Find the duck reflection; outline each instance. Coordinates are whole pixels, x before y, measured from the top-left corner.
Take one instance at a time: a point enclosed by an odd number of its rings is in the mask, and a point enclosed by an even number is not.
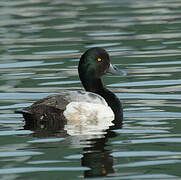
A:
[[[104,138],[91,139],[90,141],[93,142],[91,147],[83,148],[83,156],[81,160],[82,164],[82,166],[85,166],[90,168],[90,170],[86,170],[84,173],[84,177],[96,177],[105,176],[108,174],[112,174],[115,172],[113,167],[114,163],[114,159],[113,158],[110,154],[111,154],[111,150],[106,150],[106,148],[108,145],[106,144],[109,138],[111,138],[116,137],[116,133],[110,130],[107,130]]]
[[[39,121],[31,119],[25,120],[25,124],[24,129],[34,131],[33,136],[41,138],[52,137],[64,137],[66,142],[72,148],[82,148],[83,150],[81,161],[81,165],[91,169],[84,171],[84,177],[97,177],[104,176],[114,173],[114,167],[113,169],[114,162],[113,157],[109,154],[111,154],[111,150],[109,150],[105,147],[108,147],[107,143],[110,138],[116,137],[116,133],[111,130],[123,127],[119,120],[119,124],[113,124],[111,119],[110,121],[106,120],[106,122],[101,122],[97,121],[92,124],[87,123],[83,123],[78,125],[74,125],[69,123],[67,123],[65,119],[62,121],[54,119]],[[62,122],[66,122],[63,125]]]

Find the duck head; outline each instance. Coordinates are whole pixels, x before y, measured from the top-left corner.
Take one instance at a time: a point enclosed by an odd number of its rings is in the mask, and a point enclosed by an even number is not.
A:
[[[104,74],[109,73],[116,75],[123,75],[123,72],[112,65],[110,62],[109,54],[103,49],[98,47],[94,47],[96,48],[91,48],[86,51],[81,57],[79,63],[78,70],[80,79],[84,87],[87,91],[90,91],[95,92],[95,89],[98,89],[103,87],[103,85],[100,78],[104,75]]]

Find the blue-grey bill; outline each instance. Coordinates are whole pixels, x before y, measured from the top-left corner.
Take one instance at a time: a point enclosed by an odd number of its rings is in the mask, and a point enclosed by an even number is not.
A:
[[[114,67],[111,63],[107,72],[108,73],[112,74],[113,75],[122,76],[126,76],[127,74],[127,72],[119,69],[115,66]]]

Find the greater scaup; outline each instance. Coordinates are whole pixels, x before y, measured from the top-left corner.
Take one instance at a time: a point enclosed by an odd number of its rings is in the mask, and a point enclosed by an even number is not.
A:
[[[117,125],[121,126],[123,113],[122,112],[122,106],[119,100],[116,95],[109,90],[105,88],[101,80],[101,76],[107,73],[122,75],[123,72],[115,67],[110,63],[110,59],[108,53],[104,49],[97,47],[89,49],[81,56],[78,67],[79,76],[83,86],[86,91],[66,91],[53,95],[48,96],[36,102],[30,106],[25,108],[22,110],[18,110],[15,112],[23,114],[25,121],[51,121],[54,119],[62,121],[62,124],[72,124],[76,126],[76,123],[83,123],[94,124],[101,119],[108,122],[107,125],[110,126],[112,122]],[[104,126],[103,122],[96,126]]]

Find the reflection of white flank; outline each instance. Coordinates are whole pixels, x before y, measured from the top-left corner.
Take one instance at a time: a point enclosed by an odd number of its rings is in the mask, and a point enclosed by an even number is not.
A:
[[[66,106],[66,110],[64,111],[64,115],[67,120],[67,124],[65,127],[65,129],[69,135],[87,135],[102,134],[104,130],[108,129],[109,127],[113,125],[112,121],[114,118],[114,114],[110,107],[106,105],[92,103],[82,102],[71,102]]]

